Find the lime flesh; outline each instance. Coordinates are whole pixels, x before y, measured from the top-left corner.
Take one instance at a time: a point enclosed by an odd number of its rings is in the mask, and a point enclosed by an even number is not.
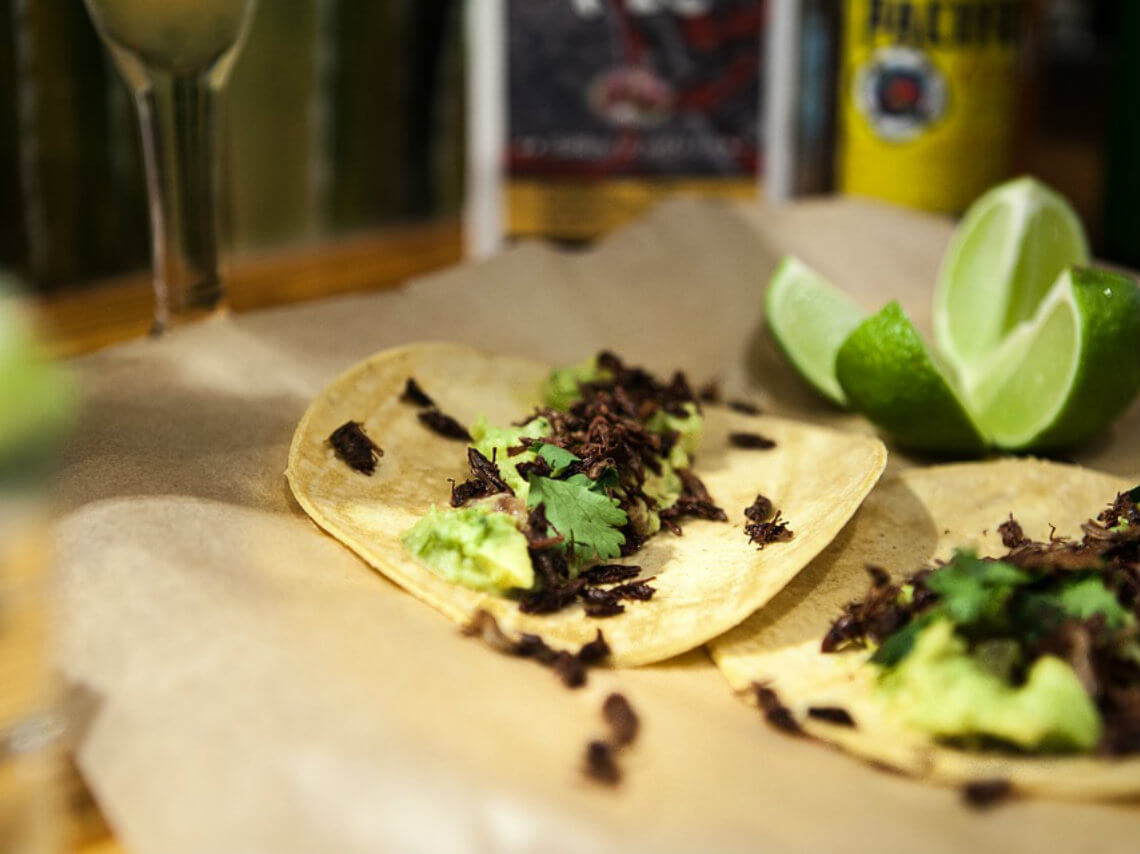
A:
[[[1031,318],[1063,269],[1069,266],[1088,263],[1089,248],[1078,216],[1063,198],[1033,178],[1019,178],[992,189],[974,203],[955,232],[940,270],[934,305],[935,340],[940,353],[959,376],[967,377],[981,366],[1014,328]]]
[[[864,321],[844,341],[837,354],[836,375],[851,405],[891,436],[901,445],[923,450],[953,454],[976,453],[984,449],[985,441],[958,395],[897,302],[891,302],[883,310]]]
[[[788,359],[809,384],[835,404],[843,406],[848,402],[835,374],[836,355],[842,343],[864,318],[864,313],[852,300],[797,258],[785,257],[772,276],[766,295],[766,315],[769,326],[777,343]]]
[[[1032,318],[1014,331],[991,356],[985,369],[974,375],[964,392],[982,429],[993,444],[1011,450],[1058,447],[1082,441],[1105,427],[1125,409],[1140,388],[1140,289],[1131,278],[1105,271],[1076,267],[1062,272]]]

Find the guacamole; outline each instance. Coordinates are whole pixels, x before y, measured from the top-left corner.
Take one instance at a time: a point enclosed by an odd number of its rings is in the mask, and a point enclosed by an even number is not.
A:
[[[534,573],[527,549],[527,541],[509,515],[479,505],[442,511],[434,508],[404,535],[402,542],[407,550],[448,580],[477,590],[499,593],[514,589],[528,589],[534,585]]]
[[[1040,753],[1088,752],[1126,753],[1139,751],[1136,697],[1140,697],[1140,605],[1134,592],[1140,584],[1140,540],[1129,533],[1140,520],[1140,509],[1126,492],[1095,520],[1084,523],[1085,536],[1080,543],[1058,538],[1043,544],[1029,541],[1012,518],[998,528],[1009,551],[1000,559],[978,557],[961,549],[946,563],[895,582],[881,569],[871,568],[871,587],[863,601],[849,603],[824,638],[822,652],[837,652],[851,645],[871,648],[867,666],[876,669],[877,694],[904,722],[937,740],[964,747],[988,747]]]
[[[668,457],[669,464],[675,469],[687,468],[695,455],[703,436],[704,420],[697,406],[691,402],[683,405],[684,415],[674,415],[665,410],[659,410],[647,421],[647,428],[663,436],[675,431],[677,437]]]
[[[597,357],[591,357],[581,362],[551,371],[542,387],[541,396],[543,403],[550,408],[560,411],[567,411],[575,401],[581,398],[581,384],[612,378],[612,374],[599,368]]]
[[[912,653],[880,679],[880,688],[888,703],[906,722],[943,740],[967,741],[987,736],[1029,751],[1092,751],[1102,733],[1098,712],[1071,666],[1053,656],[1042,656],[1032,664],[1022,685],[1013,686],[987,669],[968,652],[967,644],[956,636],[949,620],[938,620],[925,627],[916,638]]]

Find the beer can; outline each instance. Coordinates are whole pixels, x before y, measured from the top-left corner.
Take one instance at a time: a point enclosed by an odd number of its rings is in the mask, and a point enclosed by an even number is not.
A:
[[[1014,0],[848,0],[843,27],[839,97],[838,189],[844,193],[874,197],[915,208],[952,213],[962,212],[983,190],[1009,176],[1016,120],[1018,64],[1024,2]]]

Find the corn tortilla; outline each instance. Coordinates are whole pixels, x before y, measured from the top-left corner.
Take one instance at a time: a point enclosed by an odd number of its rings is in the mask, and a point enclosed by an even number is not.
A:
[[[875,438],[845,434],[778,418],[742,415],[719,407],[706,407],[705,438],[694,466],[717,503],[728,511],[729,523],[688,519],[682,537],[662,532],[624,562],[642,566],[641,578],[653,577],[657,593],[651,601],[630,603],[623,614],[607,619],[586,618],[580,604],[550,615],[523,615],[513,600],[452,584],[403,551],[399,537],[431,508],[448,506],[451,479],[466,478],[465,443],[436,436],[418,421],[416,408],[398,400],[407,377],[414,377],[442,411],[468,426],[482,413],[494,424],[509,424],[532,410],[550,366],[447,344],[420,344],[382,352],[357,365],[329,385],[311,404],[293,436],[286,477],[301,507],[321,527],[394,582],[458,623],[466,623],[479,608],[491,612],[506,631],[539,633],[553,647],[574,648],[593,639],[598,628],[603,630],[616,665],[639,665],[661,660],[698,646],[735,625],[767,602],[834,538],[873,487],[886,465],[886,448]],[[331,432],[348,420],[357,420],[384,451],[373,476],[362,475],[335,457],[326,440]],[[743,532],[743,511],[759,493],[769,496],[783,512],[796,536],[758,551]],[[727,440],[730,431],[753,431],[776,440],[776,448],[764,451],[733,448]]]

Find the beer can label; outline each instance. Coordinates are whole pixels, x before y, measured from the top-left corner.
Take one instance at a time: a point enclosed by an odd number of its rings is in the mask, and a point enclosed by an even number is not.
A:
[[[1016,105],[1017,62],[1022,8],[1021,0],[848,0],[844,25],[839,103],[838,185],[841,191],[934,211],[960,212],[991,185],[1007,177],[1010,168]]]

